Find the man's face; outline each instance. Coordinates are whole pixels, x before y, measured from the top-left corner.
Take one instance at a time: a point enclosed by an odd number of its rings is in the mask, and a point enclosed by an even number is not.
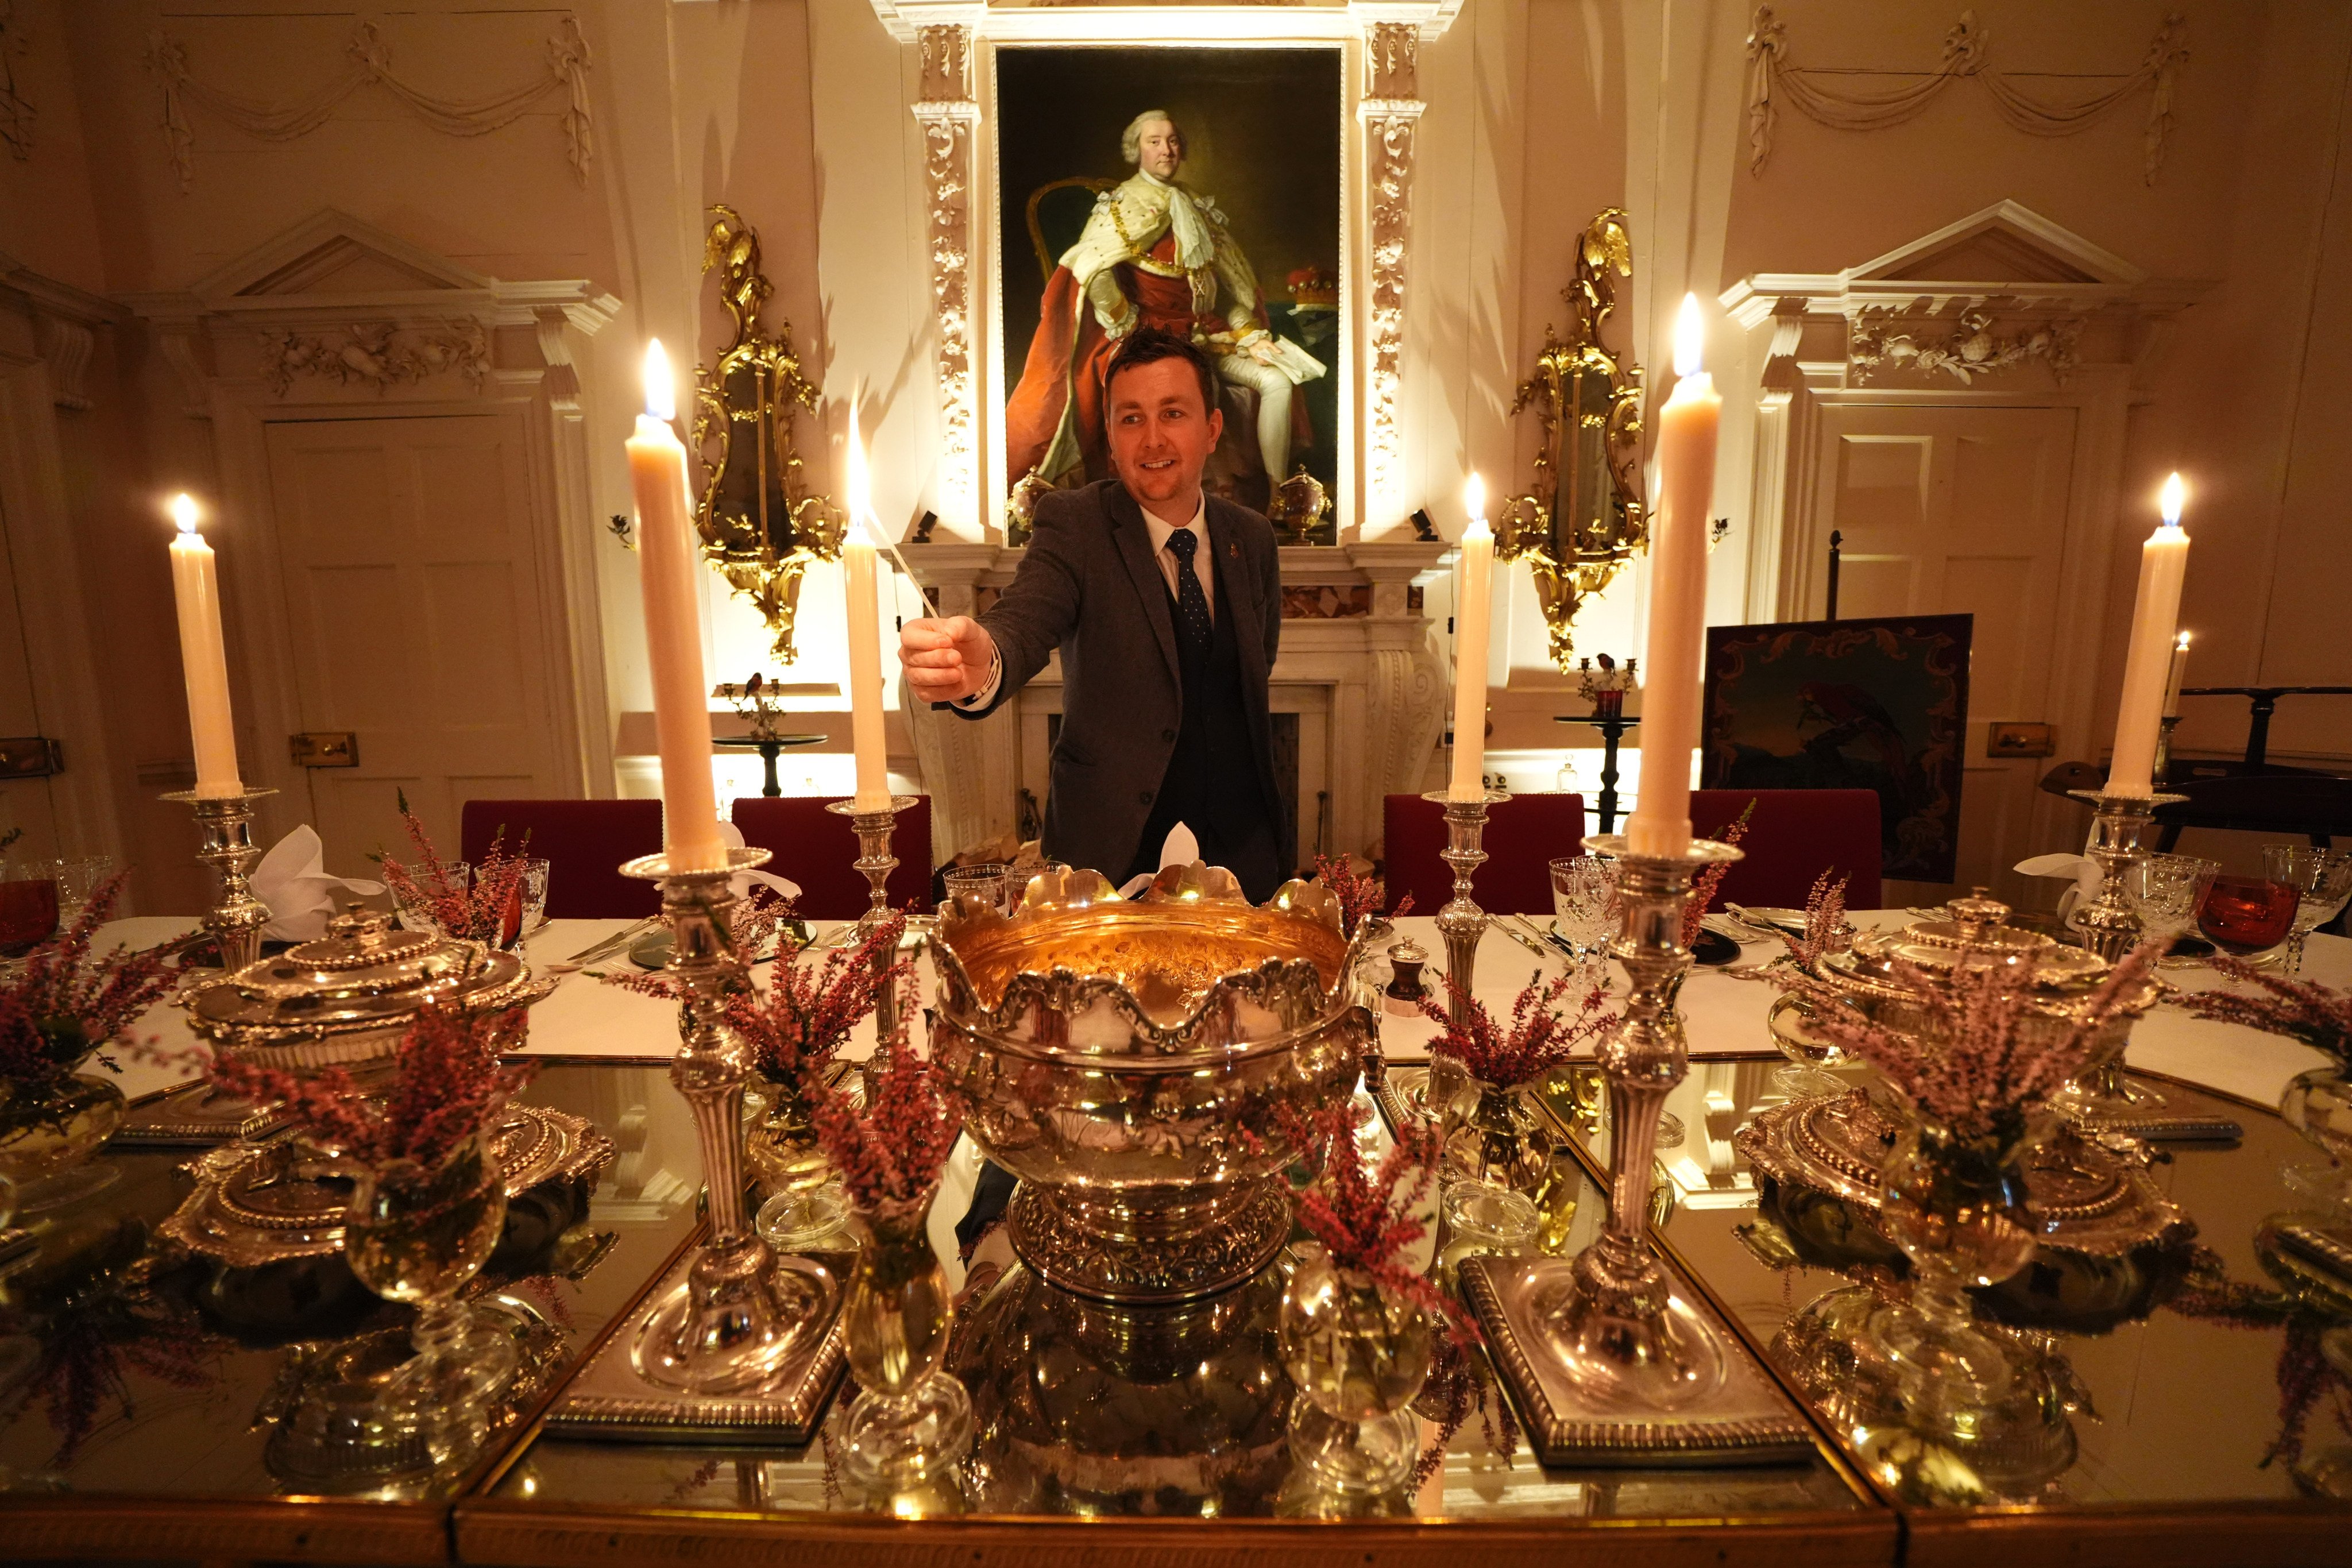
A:
[[[1171,357],[1118,371],[1108,390],[1108,435],[1117,475],[1138,502],[1167,521],[1182,524],[1197,506],[1201,475],[1222,431],[1222,413],[1203,408],[1199,381],[1191,363]]]
[[[1160,180],[1172,179],[1176,174],[1183,155],[1181,134],[1172,121],[1161,120],[1146,122],[1139,133],[1139,167]]]

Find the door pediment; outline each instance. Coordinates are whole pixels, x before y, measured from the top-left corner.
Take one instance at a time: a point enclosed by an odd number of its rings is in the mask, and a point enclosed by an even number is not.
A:
[[[215,310],[267,299],[283,307],[317,297],[343,305],[352,300],[440,293],[488,294],[495,289],[497,280],[408,241],[375,225],[331,206],[193,282],[187,292]]]

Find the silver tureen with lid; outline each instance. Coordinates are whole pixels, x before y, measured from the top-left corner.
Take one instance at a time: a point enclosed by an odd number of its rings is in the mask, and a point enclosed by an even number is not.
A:
[[[428,1005],[478,1013],[526,1005],[541,995],[521,957],[428,932],[392,929],[388,914],[354,906],[328,921],[328,934],[231,973],[189,995],[184,1003],[195,1033],[210,1044],[233,1049],[257,1065],[304,1071],[390,1057],[416,1011]]]

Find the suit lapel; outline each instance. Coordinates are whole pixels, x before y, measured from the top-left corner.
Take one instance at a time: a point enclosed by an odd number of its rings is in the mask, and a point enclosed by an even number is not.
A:
[[[1154,562],[1149,533],[1139,506],[1122,485],[1113,480],[1107,488],[1106,507],[1114,542],[1156,637],[1171,677],[1181,688],[1182,678],[1165,581]]]

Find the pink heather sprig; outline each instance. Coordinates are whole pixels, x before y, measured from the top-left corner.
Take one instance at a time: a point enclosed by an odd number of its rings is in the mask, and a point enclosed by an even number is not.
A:
[[[1512,1088],[1533,1080],[1570,1061],[1578,1045],[1598,1036],[1614,1018],[1599,986],[1590,988],[1573,1016],[1561,1007],[1576,979],[1565,973],[1545,985],[1539,972],[1514,1002],[1508,1033],[1503,1032],[1484,1004],[1461,990],[1450,974],[1443,978],[1449,999],[1464,1004],[1462,1023],[1456,1024],[1451,1011],[1427,997],[1421,1004],[1423,1013],[1440,1026],[1441,1032],[1431,1043],[1431,1051],[1457,1058],[1474,1079],[1498,1088]]]
[[[797,900],[783,897],[768,885],[755,882],[730,910],[726,923],[727,934],[740,960],[750,964],[776,933],[782,921],[795,911]],[[780,960],[787,956],[779,951]]]
[[[395,792],[398,809],[417,856],[416,870],[382,851],[373,855],[399,905],[424,912],[446,935],[504,947],[519,935],[522,911],[520,893],[530,835],[527,830],[515,851],[504,848],[504,825],[500,826],[485,855],[475,867],[470,887],[460,882],[454,867],[443,859],[432,843],[420,817],[411,809],[403,792]]]
[[[765,995],[737,993],[727,1000],[726,1022],[752,1046],[756,1068],[772,1083],[802,1083],[828,1065],[857,1024],[873,1012],[888,986],[905,984],[913,979],[913,962],[896,955],[907,923],[904,914],[894,914],[874,927],[855,949],[835,949],[821,967],[782,962]]]
[[[1708,863],[1696,873],[1685,902],[1681,942],[1686,950],[1695,943],[1714,900],[1733,862],[1720,861]],[[1716,841],[1735,847],[1745,838],[1757,802],[1752,797],[1738,817],[1713,835]]]
[[[2024,1030],[2032,991],[2022,968],[1996,952],[1960,949],[1948,982],[1902,960],[1893,965],[1893,982],[1913,993],[1926,1018],[1916,1035],[1898,1033],[1870,1019],[1832,986],[1801,969],[1768,971],[1767,979],[1809,1004],[1813,1032],[1874,1067],[1904,1099],[1966,1141],[2009,1132],[2026,1110],[2042,1101],[2083,1070],[2103,1031],[2128,1006],[2152,970],[2162,944],[2150,942],[2131,950],[2084,1002],[2065,1033],[2036,1036]]]
[[[928,1200],[961,1129],[961,1115],[940,1091],[934,1065],[916,1052],[902,1028],[882,1044],[883,1068],[873,1079],[871,1101],[861,1110],[839,1089],[823,1083],[815,1071],[805,1072],[802,1082],[814,1105],[813,1121],[819,1142],[843,1180],[855,1206],[872,1213],[904,1212]],[[907,995],[902,1018],[911,1012],[911,995]]]
[[[1428,1201],[1438,1178],[1442,1151],[1441,1134],[1434,1122],[1407,1121],[1376,1170],[1367,1168],[1356,1135],[1351,1104],[1342,1100],[1307,1116],[1307,1142],[1324,1149],[1323,1176],[1298,1197],[1298,1222],[1321,1243],[1335,1268],[1364,1277],[1382,1289],[1443,1318],[1457,1338],[1475,1342],[1475,1321],[1425,1275],[1404,1266],[1402,1252],[1427,1234],[1427,1224],[1413,1212]]]
[[[1378,917],[1384,890],[1381,883],[1371,876],[1356,872],[1347,857],[1317,856],[1316,863],[1318,879],[1338,898],[1341,907],[1342,933],[1352,938],[1367,917]],[[1403,918],[1412,908],[1412,895],[1406,894],[1388,918]]]
[[[159,957],[121,947],[102,958],[91,956],[93,936],[111,913],[128,873],[122,871],[102,882],[70,927],[27,954],[17,975],[0,986],[0,1082],[41,1083],[68,1074],[170,993],[176,978]],[[103,1054],[98,1059],[111,1071],[121,1069]]]
[[[466,1014],[429,1006],[420,1010],[395,1050],[393,1083],[383,1101],[374,1100],[341,1068],[330,1068],[310,1078],[256,1065],[222,1051],[212,1058],[205,1073],[213,1086],[258,1105],[278,1104],[304,1135],[321,1146],[378,1166],[399,1159],[435,1167],[492,1121],[534,1073],[530,1064],[501,1068],[499,1053],[522,1027],[522,1013]]]
[[[1832,882],[1832,870],[1825,870],[1818,876],[1807,897],[1803,934],[1798,937],[1774,928],[1776,932],[1797,964],[1809,971],[1815,969],[1822,956],[1837,950],[1849,935],[1845,916],[1844,894],[1848,879],[1841,877]]]
[[[2214,970],[2231,978],[2252,982],[2268,994],[2252,995],[2216,990],[2179,994],[2174,999],[2197,1016],[2242,1026],[2295,1040],[2324,1052],[2340,1066],[2352,1065],[2352,994],[2312,981],[2275,976],[2241,960],[2218,952],[2209,960]]]

